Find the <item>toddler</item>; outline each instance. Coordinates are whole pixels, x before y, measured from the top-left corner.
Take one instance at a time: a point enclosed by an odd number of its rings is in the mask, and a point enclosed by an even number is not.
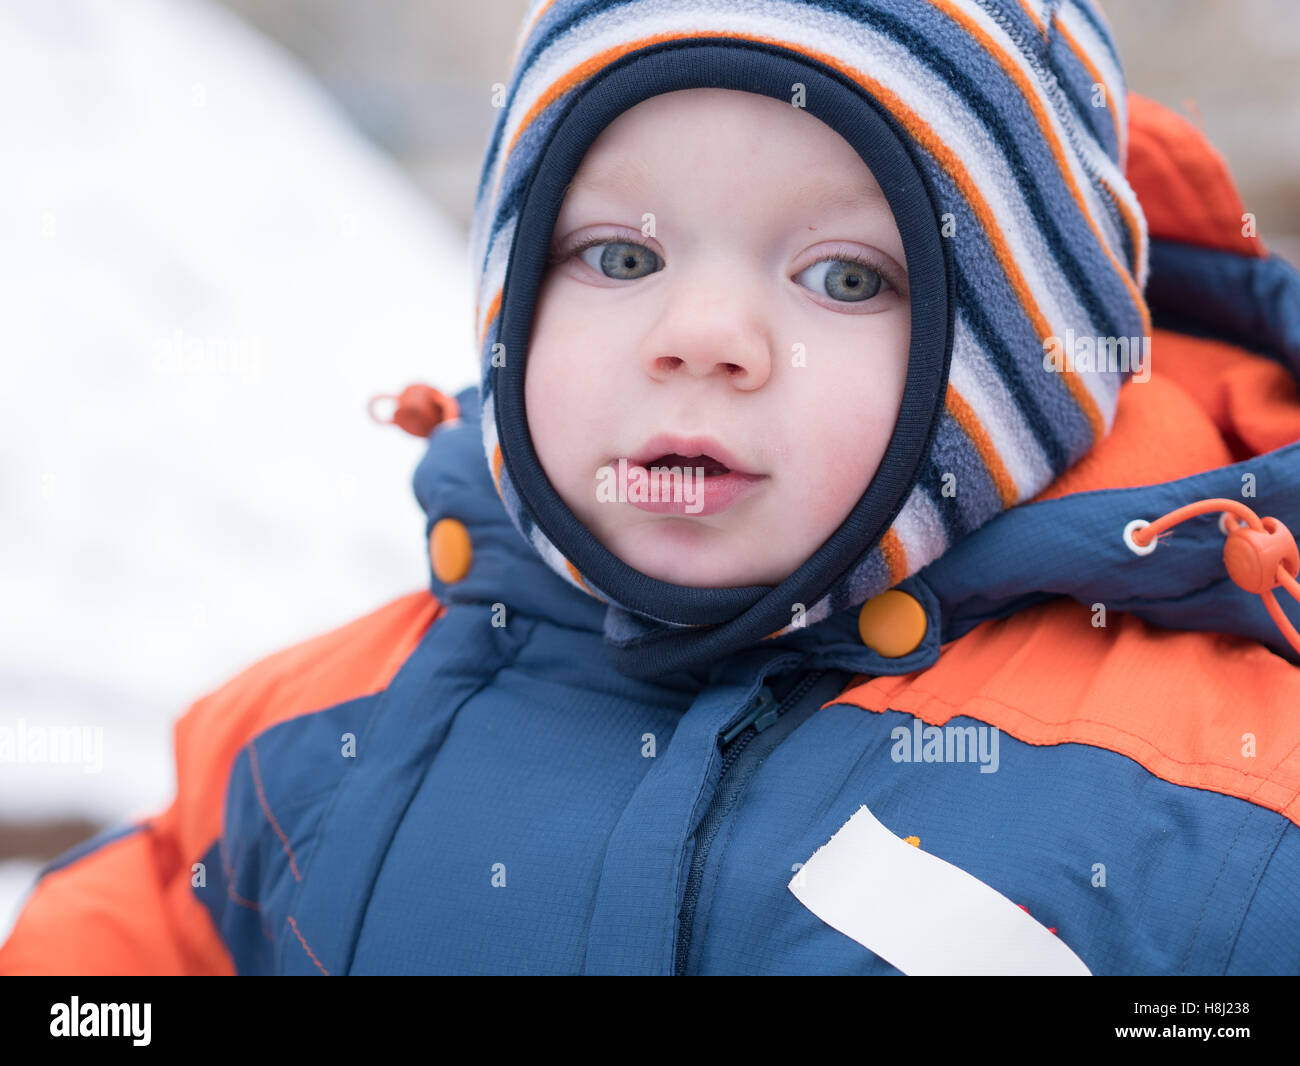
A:
[[[1300,972],[1300,669],[1294,524],[1300,520],[1300,277],[1242,226],[1243,209],[1222,161],[1190,124],[1125,90],[1113,42],[1093,0],[752,0],[748,2],[545,0],[528,12],[480,181],[471,245],[483,381],[454,397],[412,386],[394,420],[431,439],[413,485],[427,516],[430,585],[324,636],[271,656],[196,703],[177,726],[178,798],[161,816],[97,837],[47,866],[0,957],[3,972],[196,973],[1079,974]]]

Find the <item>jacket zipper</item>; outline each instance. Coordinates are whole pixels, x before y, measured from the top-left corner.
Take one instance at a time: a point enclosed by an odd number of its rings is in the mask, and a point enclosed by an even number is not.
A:
[[[711,801],[699,825],[680,916],[673,974],[682,976],[685,972],[703,872],[714,839],[718,830],[739,797],[727,794],[725,786],[728,774],[744,751],[758,734],[769,728],[808,694],[825,674],[826,670],[816,670],[806,674],[780,701],[766,684],[761,687],[746,715],[723,735],[721,772]]]

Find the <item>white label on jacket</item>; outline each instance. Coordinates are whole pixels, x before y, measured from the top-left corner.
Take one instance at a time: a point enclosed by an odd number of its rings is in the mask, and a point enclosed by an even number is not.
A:
[[[909,975],[1091,975],[1087,967],[1061,940],[1020,907],[974,876],[892,834],[864,805],[800,869],[788,886],[793,894],[818,917]]]

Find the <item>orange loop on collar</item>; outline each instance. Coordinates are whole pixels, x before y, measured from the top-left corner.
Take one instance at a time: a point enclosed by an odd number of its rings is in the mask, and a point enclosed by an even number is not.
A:
[[[1126,535],[1140,548],[1152,547],[1154,539],[1183,521],[1215,510],[1242,521],[1227,531],[1223,551],[1224,564],[1230,578],[1244,590],[1260,595],[1271,618],[1294,649],[1300,654],[1300,634],[1284,613],[1272,589],[1281,586],[1300,602],[1300,554],[1295,537],[1281,520],[1273,517],[1261,517],[1240,501],[1227,498],[1210,498],[1185,505]]]
[[[416,383],[409,386],[398,396],[390,394],[377,394],[371,397],[367,406],[369,414],[375,421],[394,424],[411,434],[420,437],[428,437],[438,425],[459,417],[458,405],[455,399],[425,384]],[[381,400],[392,400],[396,405],[391,416],[386,418],[376,413],[375,404]]]

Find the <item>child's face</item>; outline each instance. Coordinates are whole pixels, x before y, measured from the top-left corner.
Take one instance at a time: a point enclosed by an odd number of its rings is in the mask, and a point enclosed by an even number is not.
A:
[[[554,232],[554,255],[539,290],[526,370],[525,403],[533,445],[549,480],[571,511],[622,561],[653,578],[687,586],[720,587],[780,583],[841,525],[875,474],[893,431],[906,377],[911,321],[902,240],[875,178],[850,144],[809,113],[774,98],[731,90],[692,89],[655,96],[622,113],[592,144],[566,196]],[[686,466],[676,505],[635,504],[638,459],[644,467]],[[715,476],[716,464],[671,458],[672,453],[721,457],[732,473]],[[627,460],[628,479],[618,486],[619,458]],[[595,238],[605,242],[570,255],[581,242]],[[659,482],[660,499],[673,491],[667,478]]]

